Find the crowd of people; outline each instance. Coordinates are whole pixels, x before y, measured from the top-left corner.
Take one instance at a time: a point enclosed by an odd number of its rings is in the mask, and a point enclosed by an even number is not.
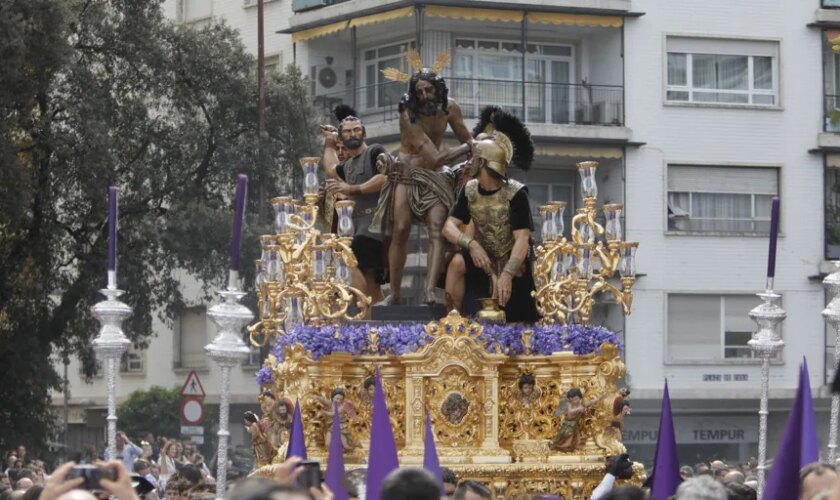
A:
[[[215,480],[203,457],[192,443],[146,435],[136,444],[123,433],[118,432],[116,460],[105,463],[92,451],[58,467],[49,473],[43,461],[29,455],[24,445],[5,452],[5,467],[0,474],[0,500],[88,500],[97,498],[83,488],[84,478],[72,473],[77,464],[91,463],[113,471],[112,480],[102,478],[98,493],[101,499],[109,496],[124,500],[209,500],[215,498]],[[729,465],[721,460],[680,467],[682,482],[673,498],[677,500],[756,500],[758,483],[754,464]],[[473,479],[460,480],[452,470],[442,467],[443,492],[436,478],[423,469],[403,468],[393,472],[381,485],[381,500],[482,500],[495,498],[489,486]],[[272,466],[271,477],[245,478],[228,477],[230,487],[226,497],[235,500],[333,500],[333,494],[326,485],[306,489],[299,486],[300,458],[293,457],[282,464]],[[632,476],[629,459],[623,456],[609,462],[602,482],[590,495],[591,500],[647,500],[651,498],[646,487],[619,485],[618,481]],[[839,476],[832,465],[814,462],[800,470],[799,500],[833,500],[840,497],[840,489],[831,497]],[[365,498],[363,468],[348,472],[343,485],[351,499]],[[510,497],[519,500],[564,500],[561,495],[551,493],[542,495],[526,494]]]

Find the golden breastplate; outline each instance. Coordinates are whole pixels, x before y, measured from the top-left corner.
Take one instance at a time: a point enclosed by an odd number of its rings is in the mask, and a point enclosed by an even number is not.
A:
[[[523,186],[520,182],[510,179],[501,189],[490,195],[479,194],[478,181],[474,179],[468,182],[465,187],[465,192],[468,202],[470,216],[476,228],[476,238],[492,259],[498,260],[506,256],[514,246],[514,239],[510,221],[510,201]]]

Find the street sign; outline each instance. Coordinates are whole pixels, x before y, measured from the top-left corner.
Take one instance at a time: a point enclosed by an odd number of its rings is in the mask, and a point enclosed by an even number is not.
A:
[[[190,435],[188,436],[197,435],[204,435],[204,426],[197,426],[181,425],[181,435]]]
[[[186,398],[182,400],[180,408],[181,419],[183,423],[192,425],[200,423],[204,417],[204,409],[202,400],[197,398]]]
[[[202,385],[195,370],[192,370],[189,374],[180,392],[180,396],[191,396],[200,398],[204,398],[206,395]]]
[[[204,438],[203,434],[202,436],[192,435],[194,436],[190,436],[190,440],[194,443],[199,445],[203,445],[204,443]]]

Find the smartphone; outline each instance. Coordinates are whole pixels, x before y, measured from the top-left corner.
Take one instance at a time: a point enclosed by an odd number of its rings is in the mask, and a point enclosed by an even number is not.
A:
[[[100,483],[100,479],[107,479],[113,481],[116,479],[116,472],[114,468],[110,467],[99,467],[92,465],[78,465],[73,467],[67,476],[67,480],[74,479],[78,477],[83,477],[84,481],[79,487],[89,491],[102,491],[103,489]]]
[[[321,478],[320,463],[317,461],[302,461],[299,466],[304,469],[298,477],[298,481],[299,485],[308,491],[310,487],[321,488]]]

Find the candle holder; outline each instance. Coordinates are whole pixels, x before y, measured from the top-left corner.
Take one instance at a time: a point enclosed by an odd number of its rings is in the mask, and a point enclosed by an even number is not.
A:
[[[106,298],[91,308],[92,314],[102,325],[92,345],[97,357],[104,363],[107,394],[108,414],[106,418],[107,424],[107,448],[106,459],[111,460],[116,458],[116,433],[117,427],[116,404],[116,380],[118,363],[130,344],[122,329],[122,322],[132,314],[132,308],[117,299],[125,292],[115,288],[106,288],[99,291]]]
[[[758,329],[748,343],[752,349],[761,359],[761,391],[759,415],[758,473],[758,498],[763,498],[766,473],[767,427],[770,359],[782,350],[784,343],[781,339],[780,326],[786,317],[785,311],[777,304],[781,296],[770,289],[757,294],[764,302],[749,312],[750,318],[757,323]]]
[[[316,229],[317,213],[317,186],[307,186],[316,197],[304,195],[306,205],[295,204],[291,198],[279,197],[272,200],[278,218],[284,221],[275,224],[275,234],[261,236],[262,254],[260,266],[265,272],[255,283],[258,287],[260,321],[248,327],[251,343],[256,346],[265,346],[271,337],[282,333],[297,324],[318,325],[361,319],[367,314],[372,299],[351,285],[352,269],[358,266],[352,248],[354,201],[342,200],[334,203],[338,216],[338,234],[324,233]],[[303,158],[301,163],[305,176],[313,174],[318,158]]]
[[[218,441],[217,454],[216,497],[222,500],[225,496],[226,488],[228,439],[230,435],[229,428],[229,409],[230,377],[231,369],[240,364],[249,354],[249,348],[242,339],[242,328],[254,318],[250,310],[238,302],[247,294],[234,289],[229,289],[218,292],[222,300],[208,310],[208,317],[217,325],[218,333],[212,342],[205,347],[206,354],[220,367],[221,375]]]
[[[832,328],[835,334],[834,359],[834,370],[840,363],[840,262],[834,262],[835,268],[835,272],[831,273],[823,280],[823,284],[826,289],[830,301],[826,307],[822,312],[825,322]],[[840,395],[836,394],[832,395],[830,415],[830,422],[828,452],[828,463],[834,464],[837,457],[838,425],[838,421],[840,416]]]
[[[563,237],[563,215],[566,205],[561,202],[551,202],[538,208],[543,217],[543,241],[536,251],[537,257],[534,269],[536,289],[533,293],[543,323],[566,323],[570,321],[581,324],[588,324],[596,296],[604,292],[611,294],[622,307],[624,315],[630,315],[632,306],[632,289],[635,283],[635,253],[638,247],[637,242],[626,242],[622,240],[623,229],[621,219],[625,206],[618,204],[607,204],[602,207],[606,224],[602,227],[597,220],[597,184],[594,176],[599,163],[587,160],[578,164],[584,201],[584,207],[577,210],[572,220],[570,241]],[[616,272],[620,273],[619,285],[609,282],[616,279]]]

